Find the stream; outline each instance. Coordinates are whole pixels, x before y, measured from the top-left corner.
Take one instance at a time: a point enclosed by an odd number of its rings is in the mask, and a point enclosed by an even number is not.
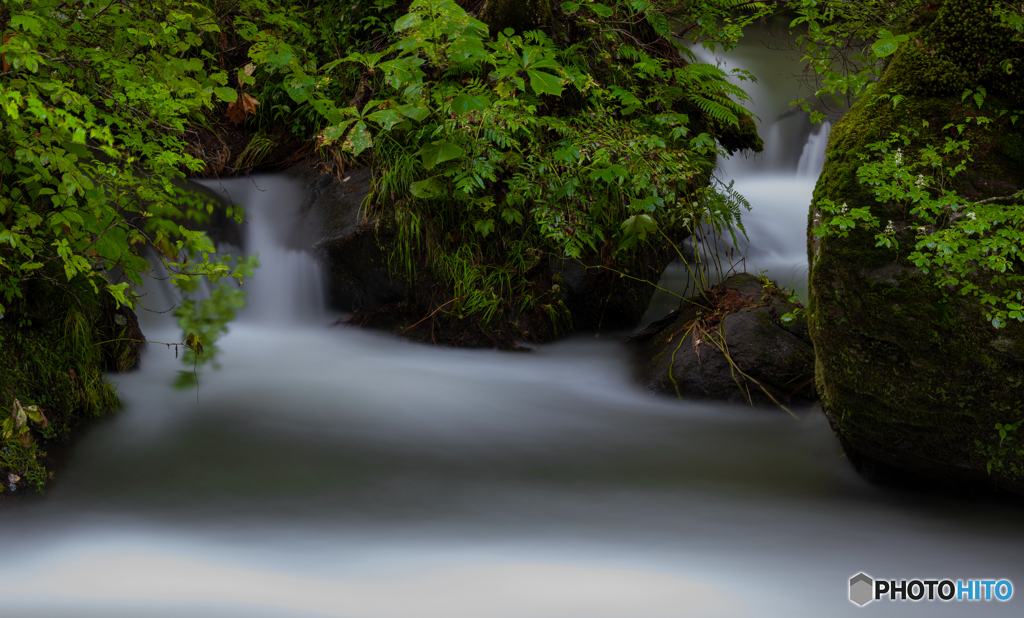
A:
[[[875,487],[853,472],[819,408],[796,409],[797,420],[778,410],[676,400],[647,393],[632,377],[630,355],[617,336],[578,336],[525,353],[435,348],[332,323],[340,316],[325,309],[320,274],[313,258],[284,242],[302,191],[282,178],[266,176],[207,184],[246,205],[248,250],[259,252],[263,263],[251,285],[249,303],[221,342],[220,368],[199,373],[200,388],[180,392],[170,387],[182,365],[172,350],[151,343],[139,371],[113,376],[124,410],[90,427],[72,448],[67,463],[45,497],[0,510],[0,529],[6,530],[0,579],[4,617],[180,617],[498,618],[831,617],[870,611],[891,616],[1021,615],[1021,600],[964,602],[873,602],[863,609],[848,601],[849,579],[860,572],[884,579],[1007,579],[1023,587],[1021,509],[997,503]],[[767,149],[760,158],[727,160],[720,169],[751,202],[742,266],[801,289],[806,278],[805,214],[823,158],[828,125],[813,128],[800,116],[785,117],[787,82],[764,67],[766,53],[752,40],[728,56],[763,76],[753,95]],[[150,340],[171,341],[181,338],[168,314],[138,312]],[[175,302],[165,290],[150,286],[146,307],[161,312]],[[679,302],[660,292],[647,317],[655,320]],[[673,266],[661,285],[679,290],[683,267]]]

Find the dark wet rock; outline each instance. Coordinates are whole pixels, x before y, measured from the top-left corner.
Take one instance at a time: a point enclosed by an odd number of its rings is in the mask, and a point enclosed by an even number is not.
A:
[[[850,462],[866,477],[881,481],[902,478],[924,483],[980,489],[1005,488],[1024,494],[1024,450],[1020,450],[1023,428],[1000,434],[995,425],[1019,427],[1024,419],[1024,325],[1013,322],[1001,330],[991,326],[976,299],[936,285],[938,274],[922,272],[908,258],[918,224],[904,207],[877,201],[870,187],[858,181],[857,171],[871,144],[906,126],[938,128],[978,113],[961,98],[964,88],[986,88],[985,110],[1018,109],[1024,99],[1024,82],[1000,69],[996,51],[1014,45],[1005,32],[993,25],[989,3],[947,0],[910,38],[922,43],[900,47],[873,92],[906,95],[898,107],[867,95],[831,130],[825,165],[814,193],[815,204],[827,198],[854,208],[867,207],[881,220],[894,222],[901,251],[877,248],[873,230],[856,229],[846,238],[809,235],[810,261],[808,317],[817,360],[816,378],[824,409]],[[967,130],[974,158],[949,188],[972,200],[1008,195],[1024,186],[1024,130],[1005,121],[997,130]],[[941,142],[944,133],[922,135]],[[813,207],[809,217],[813,225],[819,213]],[[977,282],[986,286],[987,274]]]
[[[314,250],[319,250],[327,243],[351,236],[363,222],[361,207],[371,188],[371,173],[369,168],[356,168],[346,171],[340,175],[322,173],[302,162],[286,170],[285,175],[297,181],[305,190],[305,199],[300,209],[302,221],[299,227],[312,237],[306,239]]]
[[[557,286],[558,296],[571,313],[573,330],[580,332],[605,332],[628,331],[640,323],[649,305],[655,289],[648,281],[657,282],[667,266],[676,255],[669,246],[647,246],[631,263],[618,265],[632,277],[623,277],[615,271],[603,267],[606,262],[605,256],[596,255],[574,260],[550,257],[534,276],[541,282],[551,281],[551,286]]]
[[[767,284],[748,274],[740,274],[727,279],[709,292],[706,297],[697,296],[684,300],[678,309],[627,340],[636,344],[641,362],[641,380],[653,391],[682,397],[764,405],[813,401],[816,397],[813,385],[814,356],[803,317],[790,317],[800,306],[791,301],[773,284]]]
[[[382,241],[388,241],[387,233],[382,239],[377,221],[367,219],[361,208],[371,188],[372,177],[369,168],[356,168],[339,175],[323,173],[302,162],[288,169],[285,174],[298,182],[305,189],[306,197],[300,209],[301,221],[296,227],[293,242],[311,249],[324,266],[328,276],[328,298],[331,306],[344,311],[370,310],[405,301],[408,287],[405,281],[390,275]]]

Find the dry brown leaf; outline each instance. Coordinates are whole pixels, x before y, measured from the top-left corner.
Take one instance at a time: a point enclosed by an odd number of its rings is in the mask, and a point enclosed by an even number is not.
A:
[[[240,93],[239,98],[228,106],[226,116],[236,125],[241,124],[245,120],[247,116],[254,113],[259,101],[246,93]]]

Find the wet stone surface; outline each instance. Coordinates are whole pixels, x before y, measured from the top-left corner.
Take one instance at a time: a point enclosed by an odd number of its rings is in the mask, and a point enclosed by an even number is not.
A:
[[[678,309],[627,340],[636,346],[640,378],[651,391],[680,397],[766,405],[809,402],[816,398],[813,379],[814,355],[800,305],[785,294],[774,284],[745,273],[728,278],[705,295],[684,299]]]

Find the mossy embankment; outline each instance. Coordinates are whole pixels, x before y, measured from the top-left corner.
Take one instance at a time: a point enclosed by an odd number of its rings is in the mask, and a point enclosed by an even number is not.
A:
[[[126,371],[137,365],[143,338],[133,312],[126,307],[117,308],[108,294],[97,295],[88,285],[76,280],[64,285],[55,285],[46,279],[27,284],[25,298],[16,300],[0,320],[0,418],[14,420],[15,400],[23,407],[37,406],[45,418],[45,423],[28,419],[23,427],[15,427],[9,438],[0,437],[0,480],[3,486],[0,496],[30,490],[42,490],[52,475],[53,460],[51,449],[67,440],[74,429],[87,419],[97,418],[114,410],[120,405],[115,389],[103,372],[110,370]]]
[[[908,127],[921,131],[921,138],[903,150],[909,159],[923,142],[941,143],[948,137],[970,140],[973,161],[954,180],[957,193],[974,201],[1013,193],[1024,186],[1024,122],[1012,123],[1008,114],[986,127],[964,121],[971,116],[997,117],[1000,110],[1024,110],[1024,80],[1000,68],[999,59],[1015,53],[1020,47],[990,14],[991,2],[958,0],[943,2],[936,10],[923,10],[871,94],[860,100],[832,130],[824,169],[814,193],[814,203],[827,198],[852,209],[867,206],[883,223],[892,222],[901,250],[876,247],[875,231],[859,227],[847,237],[818,238],[811,232],[822,214],[812,206],[809,223],[809,323],[816,354],[816,376],[825,411],[852,463],[870,477],[930,479],[940,484],[1024,490],[1024,461],[1020,435],[1001,436],[995,425],[1018,424],[1024,416],[1024,325],[1014,322],[1002,329],[993,328],[976,299],[936,285],[936,273],[924,273],[907,259],[921,225],[905,207],[877,201],[871,187],[858,182],[857,172],[870,145]],[[986,90],[982,107],[964,90]],[[967,125],[963,133],[949,123]]]

